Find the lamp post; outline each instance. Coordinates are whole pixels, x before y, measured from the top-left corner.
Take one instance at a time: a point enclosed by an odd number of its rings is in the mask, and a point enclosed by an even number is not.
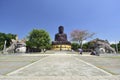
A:
[[[116,41],[115,40],[116,48],[116,52],[118,52],[118,46]]]
[[[5,41],[3,51],[4,54],[6,51],[6,39]]]

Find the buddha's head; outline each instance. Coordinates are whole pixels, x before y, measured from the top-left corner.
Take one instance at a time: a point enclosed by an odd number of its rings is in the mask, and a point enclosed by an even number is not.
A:
[[[64,32],[64,27],[63,26],[59,26],[59,32],[60,34]]]

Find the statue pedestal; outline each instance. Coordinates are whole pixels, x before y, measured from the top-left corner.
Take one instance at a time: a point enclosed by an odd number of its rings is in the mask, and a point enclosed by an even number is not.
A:
[[[55,44],[57,45],[52,45],[52,50],[71,50],[71,45],[65,44]]]

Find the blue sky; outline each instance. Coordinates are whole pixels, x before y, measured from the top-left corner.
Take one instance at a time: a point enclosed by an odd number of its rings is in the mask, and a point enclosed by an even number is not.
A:
[[[19,38],[21,39],[27,36],[29,33],[33,28],[40,29],[45,29],[50,34],[52,41],[54,38],[55,33],[57,33],[58,26],[62,25],[63,26],[65,27],[65,33],[68,33],[68,39],[70,35],[69,35],[72,30],[77,29],[87,30],[90,32],[95,32],[96,34],[93,38],[107,39],[109,41],[120,41],[120,35],[119,37],[120,29],[120,0],[0,0],[0,32],[9,33],[18,34]]]

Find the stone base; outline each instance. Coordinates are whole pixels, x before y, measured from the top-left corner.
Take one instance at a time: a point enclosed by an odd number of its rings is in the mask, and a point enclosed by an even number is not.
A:
[[[65,45],[61,44],[63,45],[52,45],[52,50],[71,50],[71,45],[69,45],[63,44]]]

